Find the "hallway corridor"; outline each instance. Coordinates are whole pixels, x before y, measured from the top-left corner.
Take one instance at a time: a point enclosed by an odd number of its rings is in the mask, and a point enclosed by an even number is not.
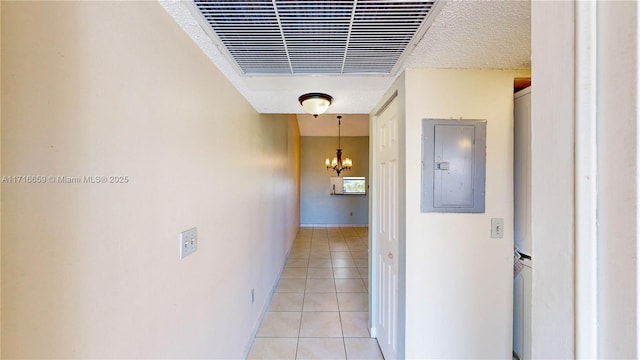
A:
[[[383,359],[376,340],[371,338],[368,328],[368,251],[367,228],[363,227],[315,227],[300,229],[284,271],[253,343],[248,359]]]

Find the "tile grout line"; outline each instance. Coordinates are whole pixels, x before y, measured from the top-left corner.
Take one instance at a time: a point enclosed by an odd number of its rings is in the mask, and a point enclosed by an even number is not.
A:
[[[311,237],[305,236],[301,238],[299,233],[296,237],[296,243],[297,251],[300,255],[304,254],[304,243],[308,246],[307,251],[305,273],[299,324],[295,346],[295,358],[302,354],[300,352],[302,319],[304,315],[307,302],[307,295],[314,295],[315,292],[308,293],[308,281],[310,277],[309,269],[311,269],[311,258],[314,253],[314,244],[317,251],[324,252],[324,244],[328,249],[329,270],[334,287],[333,291],[328,292],[335,296],[339,321],[340,330],[342,341],[344,358],[347,359],[347,349],[342,312],[338,295],[339,293],[337,284],[338,280],[336,276],[334,265],[334,260],[349,260],[353,262],[357,277],[352,278],[360,280],[359,285],[364,285],[364,280],[357,263],[355,263],[354,255],[354,251],[362,251],[362,237],[359,231],[352,235],[348,244],[344,233],[344,229],[340,228],[338,233],[330,233],[325,229],[319,229],[311,228]],[[369,291],[368,286],[364,286],[365,291],[350,291],[351,289],[347,287],[345,293],[350,294],[368,294]],[[335,259],[336,252],[348,254],[348,258]],[[340,248],[333,251],[332,245],[338,243],[347,248]],[[369,313],[368,307],[366,311],[358,310],[344,311],[347,312],[364,312]],[[315,312],[335,312],[332,310],[315,310]],[[318,339],[328,339],[334,337],[311,337]],[[370,338],[370,333],[367,325],[367,334],[365,337]],[[351,336],[347,338],[360,338],[363,336]],[[326,290],[317,293],[327,293]],[[343,279],[352,279],[351,277],[347,277]],[[355,245],[355,250],[351,248]],[[317,279],[322,279],[325,277],[320,277]]]
[[[301,309],[299,326],[298,331],[298,337],[296,341],[296,348],[295,359],[299,358],[298,357],[298,352],[300,345],[301,332],[302,320],[304,313],[304,306],[306,298],[306,289],[308,276],[308,272],[310,257],[312,240],[313,236],[313,228],[312,231],[312,236],[310,242],[309,250],[307,255],[307,268],[306,266],[307,271],[305,277],[305,281],[302,298],[302,305]]]
[[[346,344],[344,331],[342,323],[342,313],[338,296],[338,292],[336,280],[335,275],[334,277],[334,284],[336,292],[336,299],[338,307],[338,313],[340,321],[340,325],[342,334],[342,340],[344,355],[345,359],[347,359],[347,348]],[[344,242],[344,237],[342,233],[342,232],[341,228],[340,231],[342,235],[343,240]]]

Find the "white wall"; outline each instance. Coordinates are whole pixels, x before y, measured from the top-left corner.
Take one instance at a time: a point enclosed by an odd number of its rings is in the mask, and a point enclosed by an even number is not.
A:
[[[437,358],[507,358],[511,356],[512,328],[513,200],[513,78],[529,76],[527,71],[501,71],[422,69],[409,69],[405,73],[406,91],[405,143],[406,169],[405,187],[406,198],[406,359]],[[421,122],[423,118],[487,119],[486,166],[486,211],[482,214],[441,214],[420,212],[421,157]],[[490,218],[504,218],[504,239],[490,239]]]
[[[532,325],[532,357],[537,358],[574,358],[574,212],[574,138],[574,4],[570,2],[541,2],[533,1],[532,6],[532,163],[531,167],[532,181],[531,197],[533,254]]]
[[[598,295],[599,313],[598,321],[600,334],[598,345],[600,358],[638,358],[638,244],[638,92],[638,41],[639,37],[638,14],[638,2],[603,2],[597,4],[597,79],[598,153],[598,227],[599,249],[598,255],[599,281]]]
[[[2,239],[1,231],[2,225],[1,226],[2,220],[2,210],[0,205],[0,307],[2,310],[2,269],[1,265],[2,253],[1,249]],[[2,10],[2,4],[0,1],[0,49],[2,48],[1,44],[2,40]],[[2,117],[2,113],[1,109],[2,107],[2,101],[0,101],[0,138],[1,140]],[[1,324],[0,327],[0,358],[2,353],[2,329]],[[2,190],[0,185],[0,204],[2,203]],[[1,65],[2,59],[0,55],[0,74],[2,74],[2,69]],[[0,170],[2,165],[1,157],[3,157],[0,150]],[[0,311],[0,324],[2,323],[2,315],[1,309]],[[1,90],[1,85],[0,88],[0,99],[2,99]]]
[[[247,345],[295,235],[299,221],[299,133],[294,116],[259,116],[157,2],[2,2],[2,175],[82,176],[87,175],[120,175],[130,177],[127,184],[2,184],[2,358],[240,358]],[[194,226],[198,228],[198,252],[182,260],[178,260],[178,233]],[[256,305],[250,302],[250,288],[256,288]]]
[[[534,358],[638,358],[638,33],[638,6],[636,2],[608,2],[586,3],[558,2],[532,2],[532,154],[533,239],[534,243],[532,348]]]

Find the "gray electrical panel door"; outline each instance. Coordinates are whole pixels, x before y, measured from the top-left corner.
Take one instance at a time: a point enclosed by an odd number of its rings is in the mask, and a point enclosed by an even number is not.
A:
[[[421,211],[427,212],[483,213],[485,209],[484,203],[485,193],[485,162],[486,120],[457,120],[423,119],[422,152],[422,188]]]

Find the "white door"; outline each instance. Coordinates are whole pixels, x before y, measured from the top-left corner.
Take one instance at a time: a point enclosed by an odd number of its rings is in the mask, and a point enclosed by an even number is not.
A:
[[[398,133],[397,102],[395,98],[376,119],[375,130],[375,165],[377,169],[377,178],[375,182],[374,200],[375,208],[373,212],[376,240],[376,260],[377,296],[376,337],[386,360],[396,359],[398,355],[398,212]]]

